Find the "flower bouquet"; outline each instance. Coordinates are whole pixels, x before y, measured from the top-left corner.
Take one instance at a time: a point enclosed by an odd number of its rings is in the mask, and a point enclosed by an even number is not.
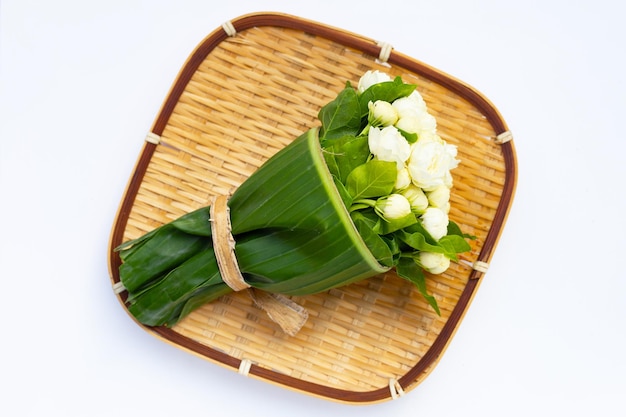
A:
[[[127,292],[128,311],[140,322],[149,326],[172,326],[198,307],[232,291],[249,291],[252,298],[289,334],[295,334],[307,317],[285,296],[298,296],[322,292],[379,274],[395,267],[398,276],[413,282],[422,295],[439,314],[437,300],[426,290],[426,272],[436,274],[444,272],[460,253],[470,250],[466,235],[448,218],[450,191],[453,184],[451,172],[458,164],[456,149],[437,135],[437,124],[415,86],[377,71],[367,71],[354,88],[348,80],[342,91],[319,111],[320,126],[310,129],[268,160],[229,196],[218,196],[207,206],[191,212],[117,248],[122,262],[119,268],[120,281]],[[299,319],[285,321],[294,311]]]

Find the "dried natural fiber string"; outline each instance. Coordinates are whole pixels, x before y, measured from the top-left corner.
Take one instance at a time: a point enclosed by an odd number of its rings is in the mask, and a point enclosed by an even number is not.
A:
[[[506,131],[501,133],[496,136],[495,143],[499,144],[503,144],[512,140],[513,136],[511,131]]]
[[[248,376],[252,365],[252,361],[248,359],[242,359],[239,366],[238,371],[238,373],[244,376]]]
[[[482,273],[486,273],[488,270],[489,265],[487,262],[481,261],[477,261],[473,263],[473,269],[477,271]]]
[[[402,387],[399,382],[395,379],[390,377],[389,382],[389,388],[392,400],[393,399],[397,399],[405,394],[405,393]]]
[[[125,291],[126,289],[121,281],[114,284],[113,285],[113,290],[115,294],[119,294]]]
[[[148,132],[145,139],[148,142],[157,145],[160,143],[161,137],[158,135],[152,132]]]
[[[222,24],[222,27],[226,34],[230,37],[234,37],[237,33],[237,32],[234,26],[231,21],[227,21]]]
[[[220,195],[213,198],[210,208],[210,217],[213,246],[219,270],[223,280],[235,292],[249,289],[248,293],[257,306],[264,310],[271,319],[280,326],[287,335],[294,336],[301,329],[308,317],[308,313],[305,309],[286,297],[278,294],[272,294],[250,288],[250,286],[244,279],[239,268],[235,252],[235,241],[231,233],[230,212],[228,205],[228,196]]]
[[[390,56],[392,48],[394,47],[390,44],[385,42],[378,42],[377,45],[381,47],[378,58],[380,62],[387,62]]]

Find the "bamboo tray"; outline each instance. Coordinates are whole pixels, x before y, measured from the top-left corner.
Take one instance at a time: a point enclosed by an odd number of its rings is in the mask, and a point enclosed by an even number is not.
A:
[[[228,193],[244,181],[263,162],[310,127],[317,126],[317,111],[337,94],[349,79],[354,85],[366,70],[377,69],[416,85],[438,121],[438,132],[447,142],[458,146],[460,165],[455,171],[450,216],[466,232],[477,236],[469,253],[442,275],[428,278],[428,283],[442,310],[438,317],[410,284],[392,272],[328,292],[294,299],[310,312],[306,326],[294,337],[287,336],[243,294],[232,294],[198,309],[173,328],[140,326],[156,337],[179,348],[244,374],[311,395],[345,403],[373,403],[397,398],[416,387],[431,372],[452,339],[488,267],[511,205],[516,183],[516,160],[511,134],[496,108],[475,89],[382,43],[338,29],[288,15],[267,13],[246,15],[226,23],[204,38],[183,66],[148,135],[120,205],[110,238],[109,263],[112,285],[123,307],[127,295],[118,287],[120,259],[113,248],[187,212],[206,205],[213,195]]]

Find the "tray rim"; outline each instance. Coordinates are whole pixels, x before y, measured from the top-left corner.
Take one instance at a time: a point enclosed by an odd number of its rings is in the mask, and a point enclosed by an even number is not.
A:
[[[400,390],[391,386],[368,391],[350,391],[303,380],[252,364],[247,372],[248,376],[310,395],[344,403],[355,404],[375,403],[397,398],[400,394],[412,390],[434,369],[454,336],[472,301],[485,273],[474,269],[453,310],[438,336],[422,358],[404,375],[393,382],[399,384]],[[270,12],[257,12],[243,15],[231,20],[206,36],[195,48],[182,66],[167,95],[150,130],[155,136],[162,134],[179,99],[191,78],[205,58],[223,41],[229,37],[228,26],[239,32],[258,27],[278,27],[306,32],[363,52],[377,58],[383,47],[375,40],[332,26],[284,13]],[[481,111],[498,135],[509,131],[508,126],[497,109],[485,96],[469,85],[429,65],[391,49],[385,62],[406,68],[440,85],[462,97]],[[114,226],[109,237],[108,264],[112,286],[119,282],[118,268],[121,263],[118,255],[113,249],[121,243],[128,218],[141,183],[157,145],[146,140],[132,171],[114,220]],[[505,168],[503,191],[490,229],[478,256],[478,261],[489,263],[499,240],[513,201],[517,179],[517,160],[513,139],[501,144]],[[222,366],[239,369],[243,361],[195,341],[167,327],[147,327],[129,315],[140,327],[157,338],[178,348]],[[117,294],[118,300],[126,310],[123,296]]]

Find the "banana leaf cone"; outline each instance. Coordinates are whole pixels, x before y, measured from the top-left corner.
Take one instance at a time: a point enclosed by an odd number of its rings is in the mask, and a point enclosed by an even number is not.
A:
[[[271,293],[298,296],[322,292],[385,272],[390,268],[379,263],[367,247],[354,225],[324,160],[317,129],[311,129],[276,154],[249,177],[233,194],[228,201],[238,266],[247,285]],[[128,311],[140,322],[149,326],[172,326],[196,308],[233,291],[222,279],[213,248],[209,207],[204,207],[181,217],[117,248],[121,256],[120,280],[128,292]]]

